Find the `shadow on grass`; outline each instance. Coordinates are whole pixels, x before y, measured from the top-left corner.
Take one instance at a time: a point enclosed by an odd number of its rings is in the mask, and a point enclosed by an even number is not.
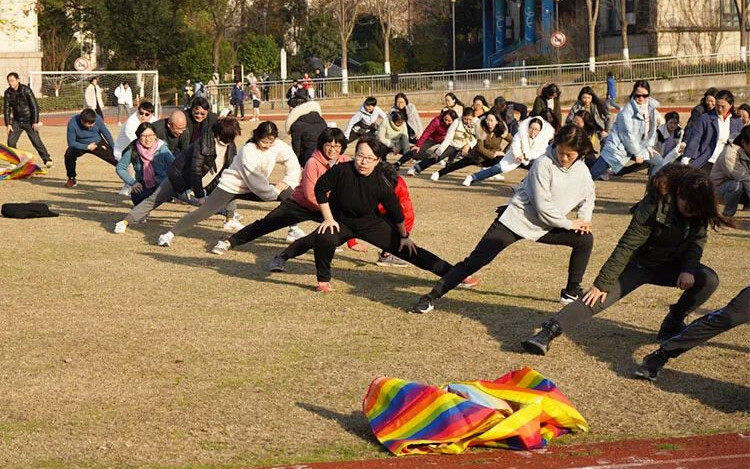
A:
[[[566,333],[568,337],[579,345],[589,354],[599,360],[609,363],[611,369],[620,376],[631,377],[641,357],[634,357],[635,350],[647,345],[652,345],[648,352],[657,349],[656,331],[646,329],[607,319],[594,317],[582,327]],[[664,369],[655,385],[667,392],[684,395],[697,400],[704,404],[722,412],[729,413],[740,411],[750,411],[750,387],[734,383],[727,382],[696,374],[670,369],[670,364],[686,359],[689,352],[682,356],[671,360]],[[740,354],[748,354],[749,348],[714,342],[702,345],[735,351]]]
[[[324,419],[334,421],[344,430],[370,444],[374,444],[380,452],[387,453],[388,451],[376,440],[362,411],[353,411],[348,414],[334,411],[318,405],[301,402],[297,402],[296,406],[300,408],[323,417]]]

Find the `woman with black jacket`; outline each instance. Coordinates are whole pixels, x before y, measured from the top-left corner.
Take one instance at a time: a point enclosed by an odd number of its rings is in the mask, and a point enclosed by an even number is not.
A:
[[[178,156],[167,171],[167,176],[152,195],[135,206],[124,219],[116,224],[114,233],[124,233],[129,224],[144,220],[153,209],[191,188],[195,197],[200,201],[205,199],[207,193],[211,193],[217,185],[221,172],[229,166],[238,151],[233,139],[241,133],[238,121],[231,115],[218,120],[212,127],[212,131],[204,133],[202,137],[190,145],[183,153]],[[235,201],[227,206],[227,223],[233,221]]]
[[[719,214],[712,184],[706,175],[697,168],[674,163],[664,167],[649,183],[646,196],[631,209],[633,216],[630,224],[607,261],[603,265],[590,290],[581,298],[569,304],[543,324],[540,331],[522,343],[525,350],[531,353],[543,355],[547,352],[550,342],[564,331],[569,331],[612,305],[642,285],[647,284],[680,288],[683,292],[676,304],[671,305],[657,335],[658,340],[665,340],[679,333],[685,326],[684,319],[708,300],[718,286],[719,280],[715,271],[700,263],[707,237],[708,227],[732,226],[732,222]]]

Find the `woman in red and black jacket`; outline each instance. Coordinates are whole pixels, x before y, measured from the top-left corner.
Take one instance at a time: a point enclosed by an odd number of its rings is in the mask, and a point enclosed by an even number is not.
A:
[[[432,156],[430,151],[445,139],[449,126],[459,117],[453,109],[444,109],[439,115],[432,119],[415,145],[407,152],[393,165],[397,171],[402,164],[409,162],[412,159],[421,160]]]

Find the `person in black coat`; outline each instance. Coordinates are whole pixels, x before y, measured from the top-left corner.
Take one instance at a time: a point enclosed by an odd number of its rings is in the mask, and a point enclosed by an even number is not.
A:
[[[308,101],[300,97],[294,97],[288,101],[291,110],[286,120],[285,127],[286,131],[291,137],[291,146],[299,161],[301,167],[303,167],[317,147],[318,136],[327,128],[327,123],[322,117],[322,112],[319,103],[315,101]]]
[[[234,140],[241,132],[237,119],[232,116],[227,116],[216,121],[209,131],[205,132],[182,153],[176,156],[175,160],[167,171],[167,177],[151,196],[141,202],[130,211],[124,219],[115,225],[114,233],[123,233],[129,224],[145,220],[149,214],[154,208],[191,189],[200,204],[205,198],[206,194],[212,192],[218,184],[222,171],[228,167],[237,153],[237,149]]]
[[[211,109],[210,104],[206,98],[202,97],[197,97],[192,100],[191,107],[187,112],[188,114],[188,128],[190,132],[190,143],[194,142],[200,138],[206,129],[211,129],[218,120],[218,116]]]
[[[156,135],[161,140],[165,142],[172,153],[176,155],[185,151],[190,143],[190,131],[188,128],[188,123],[187,118],[184,112],[178,109],[172,112],[168,118],[160,119],[153,123]]]
[[[9,87],[4,91],[3,108],[4,119],[8,130],[7,146],[15,148],[22,131],[26,132],[32,144],[48,168],[52,166],[52,160],[38,132],[39,124],[39,107],[33,92],[30,87],[19,82],[19,76],[16,72],[12,72],[7,75]]]

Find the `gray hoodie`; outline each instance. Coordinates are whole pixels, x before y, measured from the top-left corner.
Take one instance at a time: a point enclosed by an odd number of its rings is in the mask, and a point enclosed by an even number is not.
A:
[[[573,224],[567,217],[568,212],[578,208],[578,219],[591,221],[595,198],[595,187],[589,171],[582,159],[577,160],[569,169],[560,167],[556,159],[556,150],[550,145],[545,155],[535,160],[527,176],[521,183],[513,196],[508,203],[508,207],[498,220],[509,229],[523,238],[536,241],[554,228],[571,229]]]

